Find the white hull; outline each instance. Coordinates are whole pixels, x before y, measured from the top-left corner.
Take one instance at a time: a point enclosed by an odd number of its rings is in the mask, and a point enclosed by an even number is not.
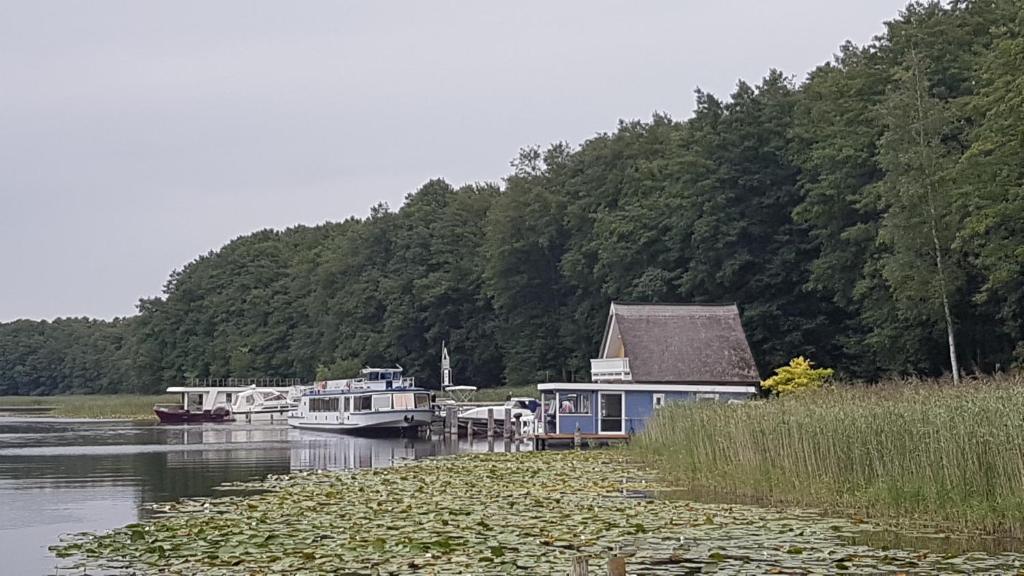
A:
[[[288,422],[290,426],[302,429],[336,431],[380,430],[397,429],[425,426],[429,426],[434,412],[428,409],[420,410],[412,410],[385,410],[344,414],[331,412],[321,413],[313,413],[301,416],[294,415],[289,417]]]
[[[235,412],[233,414],[236,423],[245,423],[262,422],[281,423],[283,424],[288,422],[288,416],[292,408],[275,409]]]

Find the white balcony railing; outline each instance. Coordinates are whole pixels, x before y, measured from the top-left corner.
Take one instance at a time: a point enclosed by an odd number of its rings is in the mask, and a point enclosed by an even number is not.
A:
[[[628,381],[632,380],[628,358],[603,358],[603,359],[591,359],[591,377],[594,382],[615,381]]]

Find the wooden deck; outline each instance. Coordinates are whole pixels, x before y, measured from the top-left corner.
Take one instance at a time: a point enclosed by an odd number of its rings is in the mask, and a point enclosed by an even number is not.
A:
[[[584,443],[606,443],[612,441],[628,441],[631,435],[625,433],[613,434],[579,433],[564,433],[562,434],[538,434],[533,437],[535,450],[545,450],[549,442],[557,443],[571,443],[578,446]]]

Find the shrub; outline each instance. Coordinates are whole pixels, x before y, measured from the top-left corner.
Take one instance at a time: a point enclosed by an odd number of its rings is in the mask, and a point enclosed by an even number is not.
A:
[[[820,388],[825,381],[833,375],[834,370],[825,368],[813,368],[813,362],[801,356],[791,360],[788,365],[775,369],[776,374],[762,383],[762,388],[779,395],[800,390]]]

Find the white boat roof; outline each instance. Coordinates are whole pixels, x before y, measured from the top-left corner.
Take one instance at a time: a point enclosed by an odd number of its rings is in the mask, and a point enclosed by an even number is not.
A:
[[[474,386],[462,385],[457,386],[449,386],[444,388],[445,391],[451,390],[462,391],[476,391],[478,388]]]
[[[200,387],[178,386],[173,386],[166,389],[166,393],[209,393],[213,392],[238,393],[250,390],[264,390],[285,393],[289,392],[292,388],[291,386],[285,387],[255,387],[250,386],[228,387]]]

